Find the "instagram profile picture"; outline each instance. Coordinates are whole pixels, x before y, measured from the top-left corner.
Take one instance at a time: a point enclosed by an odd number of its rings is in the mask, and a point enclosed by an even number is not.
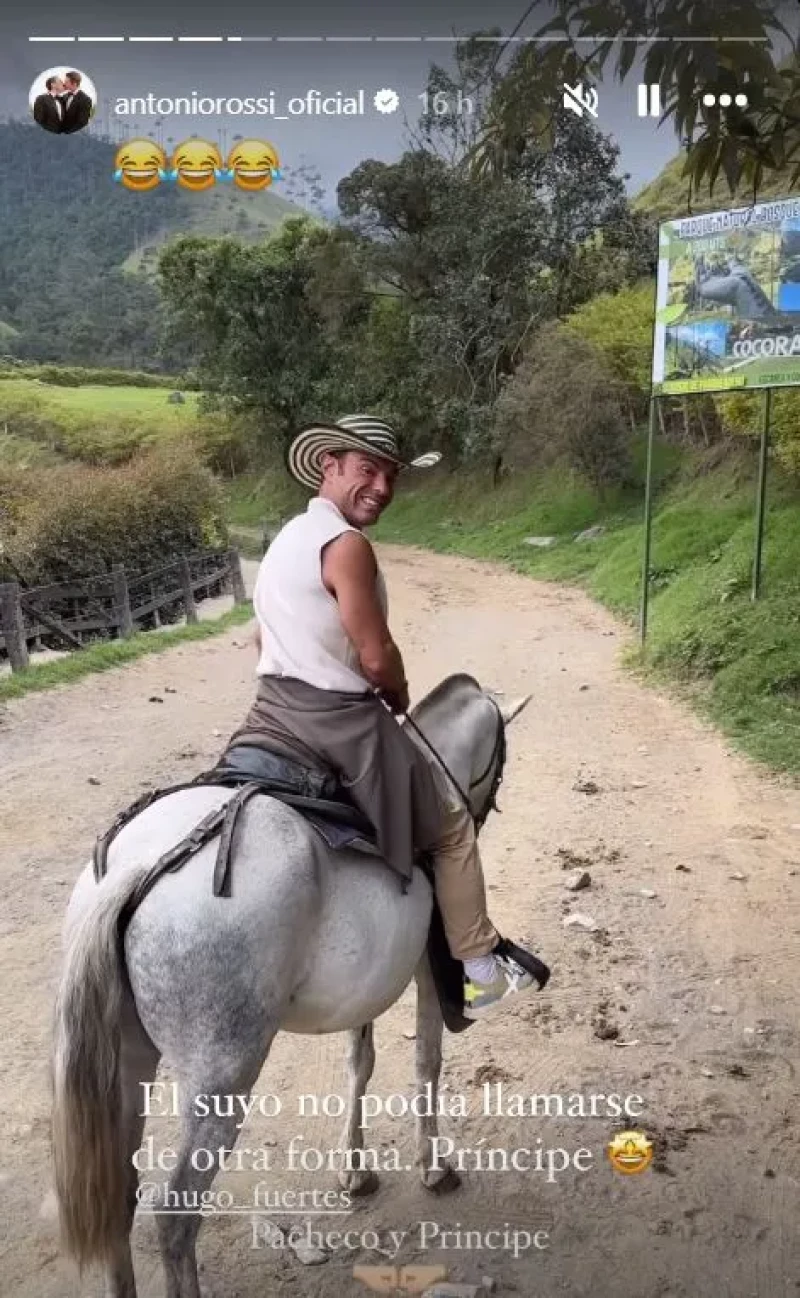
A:
[[[89,123],[94,113],[97,100],[97,94],[93,81],[81,70],[65,63],[48,69],[38,75],[29,90],[29,105],[35,122],[44,129],[55,134],[74,134],[84,129]]]

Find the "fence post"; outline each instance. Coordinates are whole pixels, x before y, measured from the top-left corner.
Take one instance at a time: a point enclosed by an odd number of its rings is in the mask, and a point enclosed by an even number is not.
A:
[[[7,652],[12,671],[22,670],[29,666],[29,658],[20,598],[20,588],[17,582],[0,583],[0,629],[4,637]]]
[[[183,589],[183,598],[187,625],[198,621],[197,609],[193,590],[190,566],[188,558],[184,556],[180,561],[180,570]]]
[[[247,603],[247,595],[241,567],[241,561],[237,550],[231,548],[228,553],[229,570],[234,601],[236,605]]]
[[[119,633],[122,638],[130,638],[133,634],[134,630],[128,585],[124,565],[115,563],[112,567],[112,576],[114,603],[117,616]]]

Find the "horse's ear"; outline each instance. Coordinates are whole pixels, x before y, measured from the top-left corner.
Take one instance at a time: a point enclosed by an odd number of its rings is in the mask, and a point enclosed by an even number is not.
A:
[[[515,702],[500,709],[505,725],[509,725],[530,702],[533,695],[529,694],[516,700]]]

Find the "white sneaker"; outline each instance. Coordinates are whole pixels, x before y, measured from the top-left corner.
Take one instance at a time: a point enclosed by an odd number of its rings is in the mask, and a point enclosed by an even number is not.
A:
[[[490,984],[477,983],[465,977],[464,984],[464,1003],[463,1014],[465,1018],[473,1020],[482,1018],[502,1002],[517,993],[529,989],[534,983],[534,977],[513,960],[503,956],[494,956],[499,973]]]

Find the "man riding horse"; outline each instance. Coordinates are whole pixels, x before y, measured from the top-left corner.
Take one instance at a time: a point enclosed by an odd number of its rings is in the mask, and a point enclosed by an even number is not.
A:
[[[288,449],[287,466],[294,479],[316,492],[305,511],[286,524],[274,539],[260,566],[254,594],[259,654],[257,699],[231,744],[261,746],[321,771],[334,770],[352,800],[373,825],[381,855],[405,880],[411,876],[415,851],[428,851],[434,860],[434,884],[450,952],[464,965],[464,1015],[476,1019],[535,981],[524,965],[513,958],[488,917],[483,874],[473,819],[463,796],[434,754],[422,746],[412,728],[393,719],[408,712],[409,696],[403,660],[388,628],[386,588],[374,551],[364,533],[391,503],[398,473],[406,467],[430,467],[441,457],[434,452],[407,463],[400,457],[395,433],[385,421],[371,416],[353,414],[330,424],[315,424],[298,433]],[[517,947],[514,951],[523,961],[527,953]]]

